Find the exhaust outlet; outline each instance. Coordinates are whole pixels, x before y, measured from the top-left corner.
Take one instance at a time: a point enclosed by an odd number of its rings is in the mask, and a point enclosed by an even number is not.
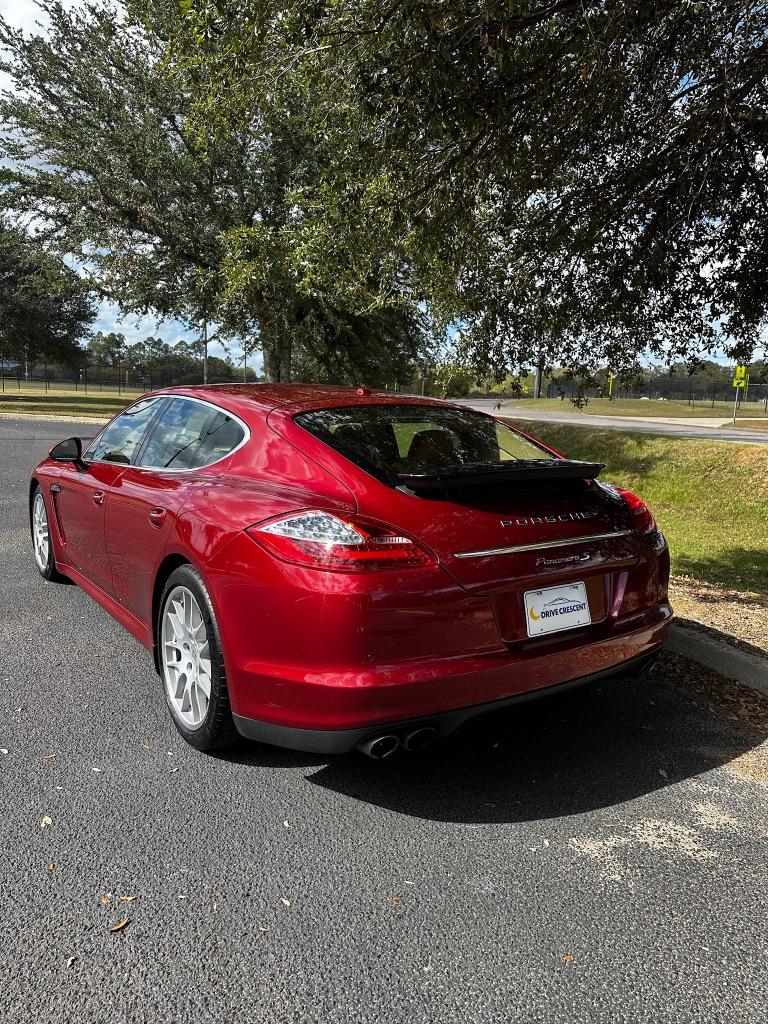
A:
[[[393,755],[400,745],[399,738],[393,734],[382,734],[368,739],[358,744],[357,749],[371,758],[377,760],[381,760]]]
[[[437,729],[432,726],[425,726],[414,730],[406,734],[403,741],[403,745],[404,749],[410,752],[415,752],[423,749],[433,741],[437,735]]]

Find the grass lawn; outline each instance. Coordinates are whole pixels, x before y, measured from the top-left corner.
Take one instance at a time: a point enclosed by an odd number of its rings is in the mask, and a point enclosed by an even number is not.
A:
[[[577,409],[568,399],[562,400],[558,398],[512,400],[503,410],[505,414],[514,416],[514,409],[537,409],[570,413],[577,417],[584,414],[641,417],[662,417],[689,418],[708,417],[725,419],[731,417],[733,412],[733,402],[716,401],[713,408],[711,401],[697,401],[691,405],[686,402],[665,401],[634,399],[616,399],[596,398],[590,399],[586,407],[582,410]],[[751,419],[755,418],[768,420],[763,410],[764,406],[762,402],[751,402],[746,410],[743,406],[737,416]]]
[[[736,589],[768,594],[768,447],[661,437],[559,424],[533,424],[521,421],[517,424],[568,456],[605,463],[601,478],[635,491],[647,501],[670,543],[673,573]]]
[[[87,394],[70,389],[52,390],[48,392],[26,388],[20,391],[6,387],[6,391],[0,394],[0,413],[79,417],[85,416],[108,419],[142,394],[138,391],[119,394],[115,391],[91,391]]]
[[[736,429],[755,430],[764,430],[768,431],[768,418],[764,418],[759,420],[754,420],[750,419],[746,420],[737,420],[735,425]]]

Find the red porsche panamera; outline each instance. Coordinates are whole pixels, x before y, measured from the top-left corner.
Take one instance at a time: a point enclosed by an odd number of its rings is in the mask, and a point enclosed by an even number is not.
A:
[[[324,386],[244,385],[178,388],[147,395],[113,419],[84,449],[76,437],[58,443],[32,474],[29,499],[34,555],[42,575],[50,581],[64,575],[75,581],[153,653],[173,720],[185,739],[202,750],[223,746],[239,734],[274,744],[316,752],[340,752],[359,747],[377,758],[448,734],[472,716],[617,672],[638,672],[654,658],[665,638],[671,616],[667,593],[669,549],[650,512],[638,496],[597,480],[601,466],[569,460],[490,416],[435,400]]]

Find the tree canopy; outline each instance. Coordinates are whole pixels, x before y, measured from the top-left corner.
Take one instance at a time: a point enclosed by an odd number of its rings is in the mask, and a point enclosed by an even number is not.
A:
[[[301,271],[301,288],[310,293],[332,278],[335,288],[354,297],[374,266],[377,289],[405,288],[445,321],[459,325],[458,348],[479,367],[512,368],[541,360],[588,373],[602,362],[629,373],[639,350],[674,361],[721,346],[747,359],[765,330],[768,311],[768,173],[764,151],[768,137],[768,4],[746,0],[659,2],[566,0],[474,3],[469,0],[184,0],[170,32],[170,63],[195,96],[191,119],[198,139],[231,137],[254,119],[287,117],[285,94],[300,98],[302,131],[322,144],[325,162],[293,189],[298,222],[288,241],[288,260]],[[156,4],[135,2],[145,12]],[[361,254],[350,266],[347,253]]]
[[[0,359],[37,360],[45,359],[75,364],[80,352],[79,341],[85,335],[95,316],[93,304],[83,281],[77,273],[52,254],[37,239],[0,219]]]
[[[191,109],[192,78],[168,75],[162,63],[174,5],[158,2],[140,23],[104,0],[92,0],[70,10],[56,0],[41,0],[51,24],[46,32],[26,36],[0,19],[1,70],[11,82],[0,99],[4,164],[0,179],[6,208],[35,219],[47,244],[78,258],[98,293],[119,303],[124,311],[177,317],[193,326],[208,318],[217,321],[220,339],[239,337],[250,347],[262,346],[267,379],[289,380],[292,361],[322,358],[340,376],[353,379],[366,369],[377,349],[406,361],[417,358],[427,342],[422,311],[396,286],[379,289],[380,270],[372,266],[353,296],[342,291],[330,277],[311,288],[303,287],[303,272],[293,259],[292,233],[303,220],[293,193],[316,179],[316,166],[325,159],[323,143],[304,133],[298,101],[286,92],[282,111],[249,119],[226,136],[189,138],[186,128]],[[346,250],[345,264],[358,266],[357,254]],[[363,332],[366,346],[351,342]]]

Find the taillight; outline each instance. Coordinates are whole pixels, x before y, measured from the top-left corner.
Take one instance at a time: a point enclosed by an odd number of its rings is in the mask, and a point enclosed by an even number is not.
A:
[[[614,489],[624,500],[629,507],[637,530],[641,534],[647,534],[656,530],[657,525],[654,517],[647,505],[643,502],[641,498],[632,492],[620,487],[614,485]]]
[[[323,511],[311,511],[290,515],[249,529],[250,535],[269,552],[284,561],[303,566],[334,571],[352,572],[424,567],[435,564],[434,555],[414,541],[383,526],[352,518],[343,518]]]

